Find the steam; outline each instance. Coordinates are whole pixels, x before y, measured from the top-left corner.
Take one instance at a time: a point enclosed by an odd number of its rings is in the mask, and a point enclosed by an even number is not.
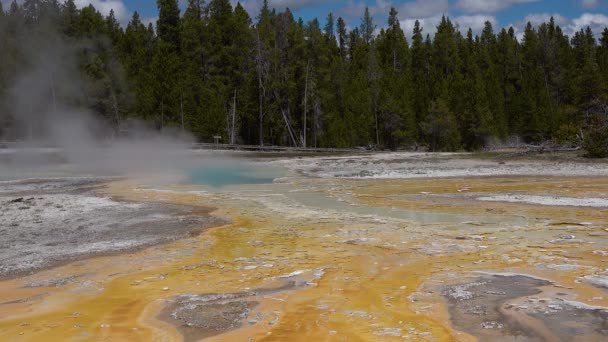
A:
[[[87,85],[79,69],[80,58],[99,47],[100,41],[70,40],[57,32],[51,26],[41,23],[38,28],[21,35],[19,50],[21,64],[13,78],[12,87],[5,94],[4,102],[9,104],[10,113],[0,111],[0,122],[13,122],[2,138],[17,141],[15,150],[0,150],[0,177],[21,172],[42,173],[51,165],[69,165],[69,170],[96,175],[125,175],[176,172],[193,163],[187,149],[194,139],[178,130],[158,132],[142,122],[131,119],[127,122],[116,113],[106,113],[102,116],[87,109],[87,93],[83,90]],[[118,63],[113,63],[111,72],[119,75],[122,71]]]

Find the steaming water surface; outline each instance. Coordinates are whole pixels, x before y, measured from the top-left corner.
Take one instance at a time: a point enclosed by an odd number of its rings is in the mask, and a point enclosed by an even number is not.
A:
[[[212,213],[229,218],[232,223],[158,247],[111,257],[87,259],[4,283],[0,293],[0,335],[9,340],[62,340],[84,336],[114,340],[148,341],[160,335],[179,342],[220,333],[219,340],[267,340],[269,335],[295,341],[326,340],[333,335],[344,340],[451,340],[536,341],[549,329],[566,338],[576,336],[585,341],[603,341],[608,307],[605,291],[608,230],[605,212],[601,208],[478,201],[479,197],[506,194],[568,198],[603,198],[608,191],[608,177],[484,177],[383,180],[309,176],[293,167],[293,158],[277,163],[260,161],[259,154],[237,160],[239,154],[198,152],[186,149],[150,154],[150,149],[135,149],[135,153],[111,155],[122,157],[108,168],[126,178],[107,183],[105,188],[83,193],[79,188],[54,186],[60,180],[4,183],[4,220],[12,224],[4,228],[20,246],[5,238],[4,244],[17,252],[56,248],[55,240],[67,241],[81,248],[84,235],[94,243],[110,240],[104,232],[131,222],[145,233],[150,226],[163,229],[161,237],[171,236],[187,222],[194,223],[188,215],[175,217],[168,206],[217,207]],[[32,164],[20,163],[24,173],[44,174],[52,169],[33,160]],[[58,162],[53,170],[76,174],[77,163]],[[47,230],[59,237],[50,243],[34,235]],[[430,155],[419,172],[436,167]],[[121,229],[114,229],[117,242],[127,240]],[[306,170],[321,169],[324,164],[313,160]],[[174,332],[159,324],[159,319],[176,326]],[[401,168],[401,158],[382,167]],[[108,166],[88,158],[88,166]],[[84,206],[88,203],[105,205],[100,210]],[[1,159],[0,168],[9,168],[8,159]],[[140,237],[139,231],[131,230],[131,237]],[[94,194],[119,198],[98,199]],[[144,206],[138,213],[129,206]],[[564,166],[584,170],[584,165]],[[347,167],[331,164],[333,170]],[[95,174],[104,175],[100,167]]]
[[[273,180],[281,176],[285,173],[277,168],[265,167],[244,162],[231,162],[222,161],[215,162],[211,165],[207,164],[196,167],[189,171],[188,182],[192,184],[206,185],[215,188],[221,188],[227,186],[239,185],[268,184],[273,183]]]
[[[481,222],[489,224],[507,223],[516,224],[526,224],[528,219],[513,216],[507,218],[503,216],[491,215],[475,215],[455,214],[429,210],[412,210],[400,208],[392,208],[373,206],[354,205],[341,201],[318,192],[292,192],[287,195],[300,203],[310,207],[329,209],[335,210],[341,212],[350,212],[362,215],[368,215],[392,218],[424,224],[437,224],[441,223],[458,224],[467,224],[471,222]]]

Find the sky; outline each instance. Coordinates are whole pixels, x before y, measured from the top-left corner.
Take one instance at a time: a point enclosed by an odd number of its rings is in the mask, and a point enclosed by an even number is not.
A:
[[[378,28],[385,27],[390,8],[395,6],[403,29],[409,37],[415,21],[420,20],[425,32],[433,35],[436,26],[444,15],[448,15],[461,31],[466,31],[470,27],[478,34],[487,20],[494,25],[496,31],[503,27],[513,26],[520,37],[528,20],[535,26],[553,17],[566,33],[571,35],[582,27],[591,26],[597,37],[608,24],[608,0],[269,0],[270,6],[282,11],[288,6],[296,17],[301,17],[306,21],[317,17],[323,26],[328,13],[343,17],[351,28],[359,25],[365,7],[368,6]],[[135,9],[147,22],[154,22],[158,15],[155,0],[74,0],[79,7],[92,4],[105,15],[113,8],[121,24],[126,24]],[[247,9],[252,17],[256,17],[263,0],[241,0],[241,4]],[[11,0],[1,0],[7,10]],[[187,0],[180,0],[181,7],[186,6]],[[234,6],[237,0],[231,0]]]

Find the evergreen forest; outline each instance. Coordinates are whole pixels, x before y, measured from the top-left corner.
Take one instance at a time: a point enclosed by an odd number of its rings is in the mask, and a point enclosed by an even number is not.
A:
[[[221,142],[235,144],[346,148],[372,145],[382,149],[426,148],[433,151],[478,150],[491,143],[508,141],[517,137],[518,141],[535,144],[551,141],[561,144],[578,144],[587,137],[596,137],[601,147],[608,143],[606,120],[608,113],[608,27],[599,33],[584,27],[569,37],[553,20],[536,27],[528,23],[520,40],[513,28],[496,28],[488,21],[480,34],[456,26],[447,16],[442,19],[431,37],[417,21],[412,32],[404,32],[394,8],[387,14],[387,22],[377,24],[367,8],[356,28],[348,29],[345,20],[330,13],[324,19],[305,22],[295,17],[289,9],[279,13],[265,2],[254,18],[239,4],[233,7],[229,0],[189,0],[185,11],[181,11],[177,0],[158,0],[158,21],[146,25],[135,11],[127,25],[120,25],[112,11],[106,17],[91,5],[79,10],[73,0],[26,0],[0,9],[0,141],[17,141],[36,134],[38,116],[65,108],[90,111],[108,128],[102,134],[108,138],[128,134],[134,122],[143,122],[157,130],[187,131],[199,142],[212,142],[214,136],[221,136]]]

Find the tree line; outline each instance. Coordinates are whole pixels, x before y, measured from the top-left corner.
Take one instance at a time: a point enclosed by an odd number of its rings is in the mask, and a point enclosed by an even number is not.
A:
[[[191,132],[199,141],[208,142],[220,135],[224,143],[325,147],[349,147],[371,145],[391,149],[425,146],[434,151],[476,150],[493,141],[504,141],[513,135],[526,142],[536,143],[552,139],[562,142],[572,142],[583,137],[590,127],[598,126],[598,116],[606,116],[608,96],[608,27],[597,37],[588,26],[569,37],[553,19],[536,27],[528,22],[520,42],[513,27],[496,31],[489,21],[478,36],[469,29],[463,32],[447,17],[443,17],[433,38],[416,22],[412,32],[403,32],[395,9],[391,7],[386,24],[379,31],[367,7],[358,26],[348,31],[345,20],[330,13],[324,21],[296,19],[289,9],[279,13],[265,1],[256,17],[252,18],[239,3],[234,8],[228,0],[191,0],[182,14],[176,0],[157,0],[159,15],[156,25],[144,23],[136,11],[126,27],[121,27],[112,11],[105,17],[91,5],[78,10],[73,0],[25,0],[21,6],[15,0],[7,10],[0,8],[0,110],[0,137],[19,139],[25,136],[24,129],[15,122],[21,111],[14,107],[13,84],[32,64],[24,47],[28,41],[38,41],[51,31],[75,50],[75,64],[83,85],[76,96],[61,83],[48,92],[38,92],[37,96],[53,96],[53,100],[92,110],[117,134],[127,134],[132,118],[142,119],[160,130],[173,129]]]

